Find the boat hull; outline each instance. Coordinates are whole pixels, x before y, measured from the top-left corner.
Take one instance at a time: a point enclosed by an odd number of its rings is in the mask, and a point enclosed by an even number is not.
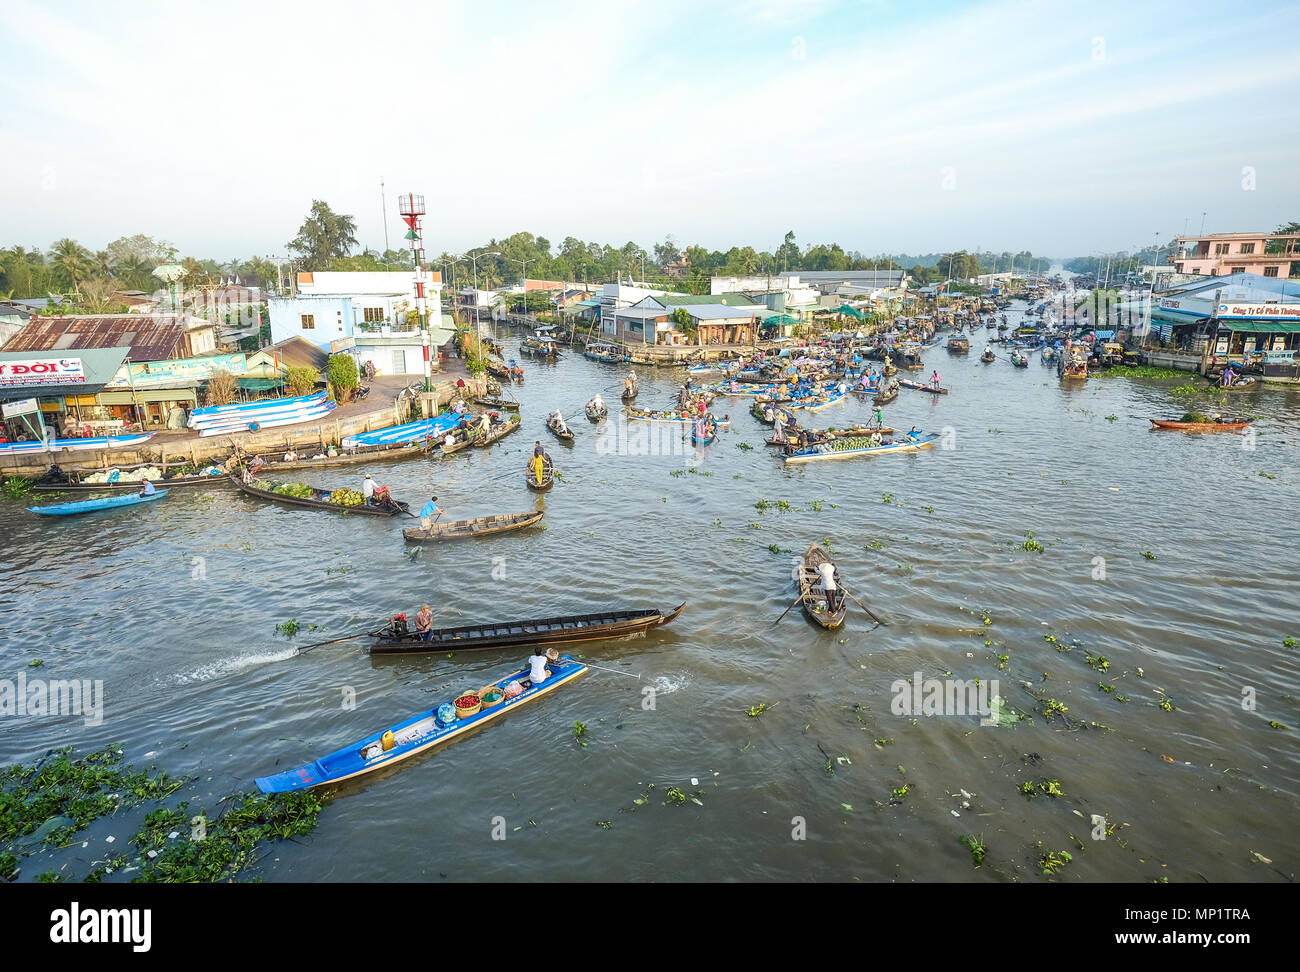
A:
[[[388,768],[409,758],[445,745],[466,733],[559,689],[587,672],[587,667],[564,655],[560,661],[551,665],[552,675],[539,685],[531,684],[519,695],[463,719],[457,718],[445,726],[437,720],[436,707],[386,728],[351,745],[298,768],[271,776],[256,778],[255,783],[263,793],[286,793],[339,783]],[[512,680],[525,681],[531,670],[526,667],[490,684],[502,688]],[[383,738],[390,731],[398,742],[389,750],[383,750]],[[367,759],[366,753],[374,751],[375,747],[380,751]]]
[[[934,440],[939,437],[937,433],[932,433],[919,440],[895,443],[870,448],[811,454],[794,454],[783,457],[787,464],[799,464],[818,461],[850,458],[869,455],[915,452],[933,447]]]
[[[397,640],[383,631],[372,633],[375,640],[370,649],[371,654],[411,654],[539,645],[552,645],[617,638],[639,635],[675,620],[685,607],[685,602],[666,614],[657,610],[626,611],[601,614],[572,615],[526,621],[466,626],[434,630],[429,641],[423,641],[413,634]]]
[[[526,528],[540,521],[544,515],[544,511],[532,511],[525,513],[496,515],[440,524],[435,523],[427,530],[422,527],[404,530],[404,538],[408,541],[440,541],[484,537]]]
[[[1160,429],[1210,433],[1219,432],[1238,432],[1248,427],[1251,423],[1246,421],[1238,422],[1212,423],[1194,423],[1154,420],[1150,420],[1155,429]]]
[[[168,489],[158,489],[152,496],[129,495],[101,498],[63,504],[56,504],[43,507],[30,507],[27,511],[43,516],[67,516],[132,506],[157,500],[165,499],[168,494]]]

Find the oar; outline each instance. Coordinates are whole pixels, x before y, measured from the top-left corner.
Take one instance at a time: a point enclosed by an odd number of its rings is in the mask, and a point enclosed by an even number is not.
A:
[[[775,625],[786,616],[793,607],[800,603],[804,596],[801,590],[800,595],[795,600],[772,624]]]
[[[840,584],[839,589],[847,596],[860,606],[877,624],[884,625],[888,624],[882,620],[877,616],[859,600]]]
[[[300,655],[315,648],[323,646],[356,639],[370,634],[370,632],[359,633],[317,643],[300,648],[295,651],[295,655]]]

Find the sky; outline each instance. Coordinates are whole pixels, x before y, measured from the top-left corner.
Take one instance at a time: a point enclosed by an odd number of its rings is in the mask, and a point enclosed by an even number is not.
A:
[[[67,235],[96,250],[117,237],[144,232],[200,257],[282,256],[315,198],[356,217],[360,244],[382,250],[384,182],[391,245],[402,244],[395,197],[407,191],[426,195],[425,250],[455,252],[513,232],[648,246],[670,234],[677,243],[773,250],[790,229],[802,245],[832,241],[865,254],[1024,249],[1059,257],[1132,249],[1188,232],[1265,231],[1300,217],[1300,37],[1291,3],[1095,2],[888,3],[871,0],[577,0],[555,3],[437,0],[422,2],[118,3],[0,0],[6,67],[0,78],[0,245],[45,246]]]

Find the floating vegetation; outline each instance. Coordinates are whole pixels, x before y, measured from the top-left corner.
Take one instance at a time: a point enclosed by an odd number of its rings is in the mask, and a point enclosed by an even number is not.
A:
[[[1042,713],[1049,718],[1054,715],[1058,714],[1063,715],[1068,711],[1068,707],[1053,698],[1049,698],[1046,703],[1046,707]]]
[[[749,529],[754,530],[762,529],[762,525],[756,522],[751,522],[747,525]]]
[[[1167,697],[1162,697],[1158,705],[1159,708],[1165,711],[1173,711],[1175,707],[1172,702],[1172,700]]]
[[[1269,726],[1274,729],[1290,731],[1290,727],[1283,724],[1274,720],[1269,722]]]
[[[9,498],[16,499],[20,499],[30,492],[33,485],[34,481],[23,477],[8,477],[4,482],[3,487],[5,492]]]
[[[754,447],[750,444],[746,442],[741,442],[737,444],[737,448],[743,451],[751,451]]]
[[[1271,480],[1277,478],[1273,475],[1263,471],[1261,471],[1257,474],[1260,476]]]
[[[1009,654],[1001,654],[997,656],[998,658],[998,670],[1005,670],[1009,661]]]
[[[815,500],[809,505],[809,509],[813,511],[821,511],[823,507],[821,501]]]
[[[977,836],[970,834],[963,834],[958,839],[959,842],[970,849],[974,866],[978,868],[982,863],[986,853],[987,848],[982,834]]]
[[[1297,639],[1293,637],[1287,637],[1282,641],[1282,645],[1287,648],[1291,648],[1295,647],[1297,643]]]
[[[1108,422],[1114,422],[1118,420],[1119,416],[1115,414],[1112,414],[1105,416],[1105,417]]]
[[[1055,875],[1072,860],[1072,855],[1066,851],[1044,853],[1039,859],[1038,865],[1045,875]]]
[[[1033,532],[1027,532],[1025,541],[1021,543],[1021,548],[1028,552],[1043,552],[1044,548],[1034,537]]]
[[[904,783],[904,784],[891,790],[891,802],[904,802],[910,790],[910,784]]]
[[[679,477],[685,475],[686,471],[687,470],[681,469],[669,471],[669,475],[673,477]]]
[[[893,502],[894,497],[894,493],[882,493],[882,504],[889,504]]]
[[[1043,778],[1036,781],[1025,781],[1020,788],[1020,793],[1032,799],[1041,793],[1055,798],[1065,796],[1058,780]]]
[[[750,707],[747,711],[747,715],[750,717],[757,717],[762,715],[764,711],[768,708],[766,703],[761,702],[756,705]]]
[[[884,543],[878,539],[874,539],[866,545],[866,549],[875,550],[883,549]],[[1294,643],[1294,639],[1287,639],[1290,640]]]
[[[780,548],[777,544],[773,543],[768,546],[768,549],[771,553],[779,555],[793,553],[789,550]]]
[[[692,467],[687,471],[691,474],[699,475],[707,477],[710,477],[714,475],[713,472],[709,471],[701,472],[697,467]]]
[[[1117,687],[1113,684],[1109,684],[1098,681],[1098,689],[1108,694],[1114,693]]]
[[[1108,659],[1101,655],[1096,656],[1086,655],[1086,662],[1090,667],[1099,672],[1104,672],[1108,671],[1110,664]]]
[[[30,662],[28,667],[36,668],[40,667],[44,664],[43,660],[38,658]]]
[[[684,805],[687,800],[687,796],[683,791],[676,787],[670,787],[666,793],[666,799],[663,805]]]
[[[587,742],[583,737],[588,733],[588,728],[586,724],[580,721],[575,721],[573,731],[573,736],[575,740],[580,746],[586,748]]]
[[[275,633],[287,636],[291,636],[297,633],[301,628],[301,624],[292,618],[285,622],[278,623],[275,628]]]
[[[1153,561],[1157,559],[1155,554],[1150,551],[1141,551],[1142,555],[1145,559],[1149,561]]]
[[[603,829],[608,830],[612,829],[613,826],[612,821],[603,820],[599,820],[595,822],[597,826]]]
[[[1174,369],[1145,365],[1117,365],[1109,368],[1101,369],[1090,373],[1089,377],[1108,378],[1141,378],[1166,379],[1185,378],[1187,372]]]

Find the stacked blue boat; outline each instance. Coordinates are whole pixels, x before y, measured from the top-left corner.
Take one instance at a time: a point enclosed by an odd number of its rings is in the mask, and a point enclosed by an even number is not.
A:
[[[247,432],[317,420],[327,417],[337,404],[327,399],[326,392],[321,391],[311,395],[265,400],[200,408],[193,411],[188,422],[189,427],[196,430],[201,437]]]
[[[436,417],[376,431],[345,437],[341,446],[346,449],[363,448],[369,446],[394,445],[419,442],[427,438],[438,438],[444,433],[459,423],[462,415],[446,412]]]

